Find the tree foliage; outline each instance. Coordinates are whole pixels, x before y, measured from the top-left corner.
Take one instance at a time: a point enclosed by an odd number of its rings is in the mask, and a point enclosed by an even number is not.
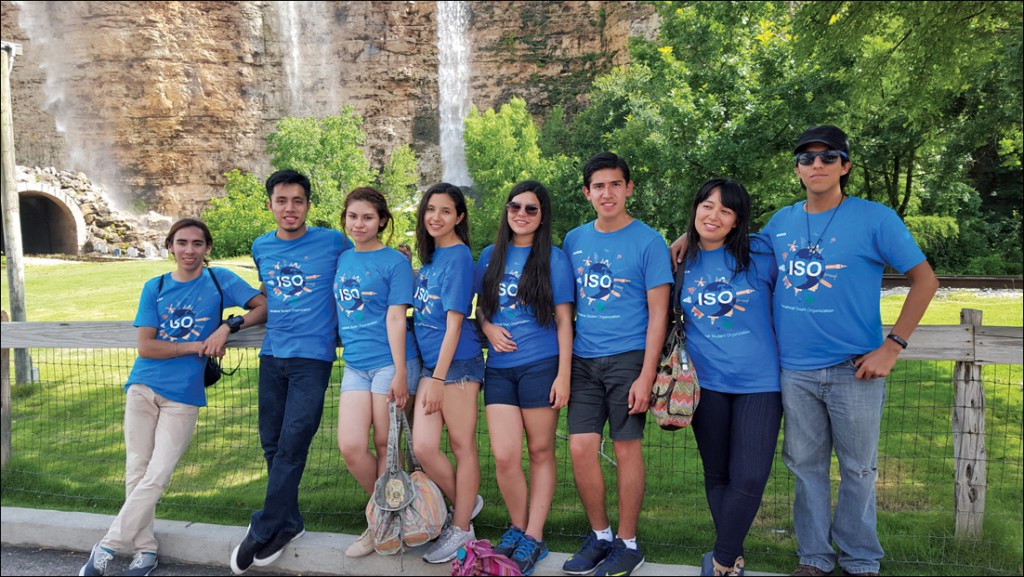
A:
[[[369,164],[362,147],[365,141],[361,118],[350,105],[340,108],[340,114],[317,118],[286,117],[281,119],[267,138],[267,152],[271,154],[270,164],[274,170],[293,169],[310,178],[312,207],[306,220],[310,225],[339,229],[345,195],[358,186],[376,186],[388,197],[389,205],[396,217],[395,243],[405,241],[407,232],[414,230],[414,223],[405,210],[415,203],[415,187],[417,176],[416,157],[408,146],[397,147],[380,173]],[[226,197],[213,199],[203,215],[214,237],[214,255],[219,256],[247,255],[255,238],[275,227],[273,216],[266,207],[267,198],[262,179],[235,169],[227,174]]]
[[[1022,146],[1022,15],[1018,4],[995,2],[666,2],[656,4],[662,21],[657,42],[631,39],[631,64],[602,76],[592,85],[591,104],[574,119],[563,152],[581,159],[601,150],[615,151],[630,163],[636,188],[628,210],[672,238],[683,228],[693,194],[704,180],[721,176],[739,179],[752,194],[754,223],[764,224],[776,209],[805,195],[793,174],[791,148],[800,132],[813,124],[836,124],[850,135],[854,170],[847,192],[892,206],[922,237],[922,245],[939,270],[962,271],[970,266],[970,259],[998,251],[1011,273],[1021,260]],[[991,234],[968,233],[987,224]],[[544,150],[555,148],[542,138]],[[566,142],[564,133],[551,142]]]

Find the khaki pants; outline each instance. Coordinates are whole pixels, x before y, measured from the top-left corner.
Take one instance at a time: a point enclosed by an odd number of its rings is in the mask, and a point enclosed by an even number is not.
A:
[[[156,553],[158,545],[154,535],[155,506],[169,483],[177,463],[188,447],[198,418],[199,407],[168,400],[144,385],[132,383],[127,392],[124,428],[127,452],[126,467],[126,500],[100,545],[111,550]]]

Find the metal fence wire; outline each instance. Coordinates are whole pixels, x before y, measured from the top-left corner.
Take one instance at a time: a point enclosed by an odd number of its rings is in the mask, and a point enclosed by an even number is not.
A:
[[[954,537],[954,451],[949,419],[954,405],[952,361],[900,361],[890,378],[881,438],[877,488],[878,532],[886,553],[886,571],[931,574],[932,568],[964,574],[1021,573],[1022,491],[1022,376],[1021,365],[988,365],[981,370],[987,405],[985,413],[988,483],[983,539]],[[13,499],[20,505],[115,513],[124,499],[124,385],[136,355],[135,349],[59,349],[32,349],[39,382],[12,386],[12,459],[3,474],[2,495],[6,505]],[[266,469],[257,429],[258,349],[249,348],[229,348],[224,365],[241,368],[208,390],[208,406],[202,410],[193,439],[157,509],[159,517],[185,520],[202,520],[244,527],[253,511],[261,508],[266,486]],[[704,494],[701,465],[692,431],[665,432],[649,421],[643,446],[648,480],[638,536],[650,561],[680,550],[694,563],[712,545],[714,532]],[[365,526],[363,511],[368,497],[347,471],[337,446],[337,416],[341,361],[337,362],[327,395],[321,427],[313,442],[300,489],[300,503],[307,529],[359,533]],[[762,505],[746,543],[748,557],[780,557],[775,561],[795,564],[796,546],[791,514],[793,479],[781,461],[781,433],[775,460]],[[548,540],[563,550],[575,549],[576,541],[589,527],[574,484],[563,410],[556,442],[558,485],[545,533]],[[478,425],[482,494],[488,506],[476,521],[477,536],[498,538],[509,522],[498,487],[481,397]],[[616,511],[614,453],[606,440],[603,465],[608,485],[608,510]],[[833,462],[832,479],[838,481],[838,466]]]

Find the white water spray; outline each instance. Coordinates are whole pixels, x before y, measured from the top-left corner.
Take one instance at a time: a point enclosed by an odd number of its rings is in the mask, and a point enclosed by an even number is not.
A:
[[[459,186],[472,186],[466,162],[463,134],[464,130],[464,120],[470,111],[469,86],[469,43],[466,33],[470,15],[469,3],[460,1],[438,1],[437,8],[439,66],[438,70],[440,126],[441,137],[440,142],[444,181]]]
[[[338,113],[339,104],[336,96],[340,87],[340,75],[337,62],[331,62],[332,33],[331,26],[333,15],[329,12],[333,3],[313,1],[287,1],[272,3],[278,7],[281,26],[281,34],[284,47],[282,58],[289,90],[290,100],[286,108],[287,114],[295,116],[321,116]]]
[[[13,3],[19,8],[18,25],[25,31],[30,43],[26,48],[32,51],[40,69],[45,73],[42,110],[53,116],[56,132],[64,138],[65,158],[52,158],[48,160],[62,169],[83,172],[99,185],[110,206],[125,208],[124,196],[116,193],[120,183],[120,172],[111,149],[113,139],[111,126],[96,121],[94,112],[88,110],[88,102],[76,97],[82,89],[72,83],[83,81],[81,67],[86,63],[72,60],[74,37],[70,22],[75,22],[78,7],[75,3],[21,1]]]

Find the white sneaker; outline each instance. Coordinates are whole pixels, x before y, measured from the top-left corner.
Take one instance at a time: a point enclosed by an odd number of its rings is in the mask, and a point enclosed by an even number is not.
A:
[[[367,556],[375,551],[374,544],[374,535],[372,530],[368,527],[355,542],[346,549],[345,555],[350,558],[357,558]]]
[[[456,525],[451,525],[447,533],[442,533],[433,547],[423,557],[424,561],[436,564],[448,562],[455,558],[459,549],[463,547],[470,541],[475,540],[475,533],[473,525],[470,523],[469,531],[464,531]]]

